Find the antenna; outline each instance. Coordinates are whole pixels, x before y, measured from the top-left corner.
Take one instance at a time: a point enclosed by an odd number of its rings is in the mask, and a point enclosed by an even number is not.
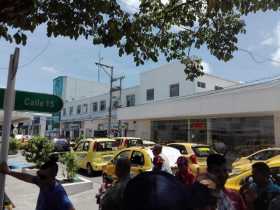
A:
[[[98,62],[101,63],[104,58],[101,56],[101,51],[99,48],[98,58]],[[98,66],[98,82],[100,82],[100,69],[101,71],[100,67],[101,68],[99,64]]]

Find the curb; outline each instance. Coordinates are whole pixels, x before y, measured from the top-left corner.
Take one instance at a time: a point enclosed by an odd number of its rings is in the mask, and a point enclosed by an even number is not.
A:
[[[93,183],[89,180],[86,179],[79,176],[77,177],[81,180],[83,181],[79,182],[73,183],[62,184],[62,185],[67,193],[69,195],[73,195],[87,191],[92,190],[93,188]]]

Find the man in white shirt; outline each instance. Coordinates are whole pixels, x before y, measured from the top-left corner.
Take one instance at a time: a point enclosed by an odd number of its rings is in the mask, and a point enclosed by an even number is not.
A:
[[[168,158],[162,153],[162,145],[158,144],[156,144],[153,148],[152,150],[154,155],[154,160],[159,159],[160,159],[162,160],[161,165],[161,169],[159,170],[172,174],[172,172],[169,162]],[[155,169],[155,165],[154,163],[154,167]],[[158,158],[159,157],[161,158]]]

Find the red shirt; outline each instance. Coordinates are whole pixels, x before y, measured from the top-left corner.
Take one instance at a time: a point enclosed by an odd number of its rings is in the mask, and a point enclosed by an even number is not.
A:
[[[233,205],[236,210],[245,210],[247,209],[243,200],[239,193],[235,191],[227,189],[224,189],[224,192],[228,197],[231,201]]]
[[[191,172],[187,171],[180,171],[176,172],[175,176],[184,184],[189,185],[193,184],[195,180],[195,177]]]

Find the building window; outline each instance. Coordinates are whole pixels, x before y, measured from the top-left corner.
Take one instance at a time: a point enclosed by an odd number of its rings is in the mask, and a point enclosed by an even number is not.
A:
[[[96,102],[92,103],[92,110],[93,112],[97,112],[98,110],[98,104],[99,103]]]
[[[71,106],[69,110],[69,115],[71,116],[73,113],[73,106]]]
[[[174,97],[179,96],[179,84],[174,84],[170,85],[170,97]]]
[[[88,104],[83,104],[83,112],[86,113],[88,112]]]
[[[154,89],[147,89],[146,92],[146,100],[149,101],[150,100],[154,100]]]
[[[81,114],[81,105],[78,105],[77,108],[77,114]]]
[[[106,101],[104,100],[102,101],[100,101],[100,111],[105,111],[106,109]]]
[[[135,95],[127,95],[126,98],[126,106],[128,106],[126,107],[135,106]]]
[[[66,116],[66,108],[63,108],[63,116]]]
[[[224,88],[216,85],[215,88],[215,90],[222,90]]]
[[[207,83],[198,81],[197,83],[197,87],[204,88],[206,88],[206,84]]]

